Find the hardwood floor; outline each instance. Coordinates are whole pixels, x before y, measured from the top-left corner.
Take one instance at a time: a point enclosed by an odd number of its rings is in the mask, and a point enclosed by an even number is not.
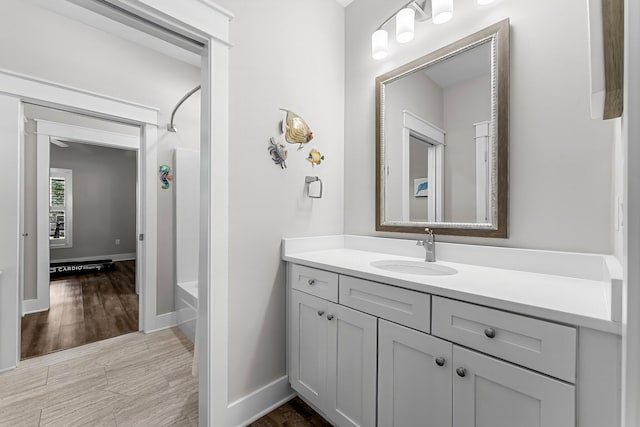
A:
[[[25,359],[138,331],[138,297],[135,292],[135,261],[115,262],[116,270],[89,274],[63,276],[52,279],[50,286],[50,310],[43,312],[30,314],[22,317],[21,338],[21,358]]]
[[[251,427],[330,427],[331,425],[326,421],[304,402],[300,398],[296,397],[248,426]]]
[[[198,423],[198,380],[191,375],[193,356],[193,344],[176,328],[147,334],[137,332],[22,361],[17,369],[0,374],[0,427],[62,426],[137,426],[152,427],[173,426],[196,427]]]

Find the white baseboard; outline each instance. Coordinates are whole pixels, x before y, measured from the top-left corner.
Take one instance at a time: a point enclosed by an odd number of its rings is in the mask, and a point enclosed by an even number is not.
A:
[[[45,311],[50,308],[42,301],[37,299],[29,299],[27,300],[23,300],[22,305],[22,311],[23,315],[35,313]]]
[[[136,260],[136,252],[132,253],[125,253],[105,255],[93,256],[77,258],[59,259],[51,259],[50,262],[80,262],[101,260],[106,259],[110,259],[115,262],[119,261]]]
[[[232,403],[228,406],[228,415],[229,425],[235,425],[239,427],[245,427],[293,398],[295,394],[289,385],[288,376],[285,375],[244,397]]]
[[[0,369],[0,374],[6,372],[14,370],[18,367],[15,366],[11,366],[13,367],[4,368]]]
[[[178,326],[176,311],[154,316],[149,323],[145,328],[145,333],[151,333],[170,328]]]

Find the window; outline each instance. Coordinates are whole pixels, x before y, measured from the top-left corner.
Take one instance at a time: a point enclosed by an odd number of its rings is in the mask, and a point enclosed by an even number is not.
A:
[[[49,223],[50,248],[68,248],[72,247],[72,203],[73,197],[72,188],[72,170],[68,169],[64,169],[50,168],[49,188],[50,192]]]

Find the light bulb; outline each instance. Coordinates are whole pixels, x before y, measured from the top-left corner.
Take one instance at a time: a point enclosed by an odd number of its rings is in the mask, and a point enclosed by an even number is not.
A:
[[[415,20],[415,10],[412,8],[405,8],[400,10],[396,16],[396,40],[400,43],[405,43],[410,41],[414,38]]]
[[[372,34],[372,57],[377,60],[383,59],[387,57],[388,51],[388,34],[386,30],[379,29]]]
[[[432,0],[432,19],[434,24],[442,24],[448,21],[452,18],[453,14],[453,0]]]

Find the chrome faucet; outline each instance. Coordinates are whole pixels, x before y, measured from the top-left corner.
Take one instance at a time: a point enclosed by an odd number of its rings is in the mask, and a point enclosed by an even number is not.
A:
[[[435,262],[436,260],[435,239],[432,230],[427,227],[425,230],[427,234],[424,240],[417,241],[417,246],[423,246],[426,252],[425,258],[425,262]]]

